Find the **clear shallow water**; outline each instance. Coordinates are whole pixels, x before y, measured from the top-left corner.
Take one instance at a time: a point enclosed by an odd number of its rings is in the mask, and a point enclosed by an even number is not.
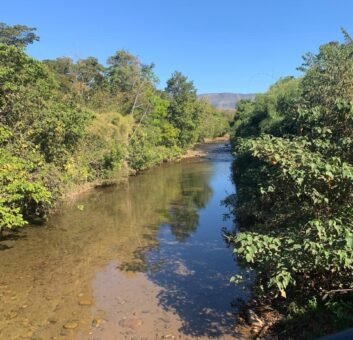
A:
[[[62,338],[99,339],[222,338],[232,338],[234,325],[232,301],[245,295],[239,287],[229,284],[230,277],[239,270],[223,240],[221,231],[222,227],[231,227],[231,221],[224,220],[223,215],[228,211],[220,204],[226,195],[235,191],[230,179],[231,156],[224,144],[208,145],[209,159],[198,159],[171,164],[153,169],[131,179],[124,187],[95,190],[51,218],[45,227],[28,227],[13,238],[0,243],[0,339],[33,338],[39,339]]]

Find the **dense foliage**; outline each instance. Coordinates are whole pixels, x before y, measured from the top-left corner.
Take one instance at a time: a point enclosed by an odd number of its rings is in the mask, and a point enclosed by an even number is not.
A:
[[[228,198],[228,203],[234,204],[238,230],[231,238],[239,259],[255,269],[258,295],[280,301],[280,305],[288,315],[300,314],[320,308],[326,311],[325,317],[333,316],[334,321],[353,325],[350,303],[353,278],[353,94],[353,42],[345,32],[345,43],[332,42],[321,47],[318,55],[306,54],[301,70],[305,73],[300,79],[284,78],[270,88],[266,94],[257,96],[254,102],[244,101],[239,104],[234,123],[234,136],[233,143],[237,158],[234,165],[234,178],[237,185],[237,194]]]
[[[75,61],[66,57],[40,62],[25,54],[25,46],[39,40],[34,28],[21,25],[9,26],[0,22],[0,234],[3,230],[22,226],[29,221],[38,221],[45,217],[50,207],[64,194],[75,187],[90,183],[103,183],[115,181],[130,171],[138,171],[180,156],[185,150],[204,138],[217,136],[226,132],[229,125],[226,117],[208,104],[198,101],[194,84],[179,72],[172,75],[164,92],[157,89],[157,79],[153,71],[154,66],[141,63],[138,58],[123,50],[119,50],[107,60],[107,66],[102,66],[94,56]]]
[[[27,45],[39,40],[39,37],[34,33],[36,30],[35,28],[31,28],[27,26],[23,25],[18,25],[10,26],[4,23],[0,23],[0,43],[8,45],[16,46],[20,48],[24,48]]]

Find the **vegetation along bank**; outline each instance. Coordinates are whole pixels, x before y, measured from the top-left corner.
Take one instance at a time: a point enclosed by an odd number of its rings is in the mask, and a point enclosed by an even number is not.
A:
[[[299,78],[288,77],[279,80],[264,94],[258,95],[254,101],[240,101],[233,125],[233,146],[236,157],[233,168],[233,174],[237,187],[237,194],[228,197],[226,202],[233,207],[236,218],[236,228],[228,237],[239,260],[250,269],[255,278],[254,293],[259,305],[268,305],[281,313],[284,317],[271,328],[284,338],[290,336],[302,338],[327,334],[353,325],[353,102],[353,39],[344,31],[344,43],[331,42],[320,47],[318,54],[307,54],[300,69],[304,74]],[[234,277],[235,282],[242,277]]]
[[[228,131],[229,125],[227,115],[213,108],[207,102],[197,99],[195,85],[179,72],[174,72],[163,91],[157,88],[158,80],[153,72],[154,64],[144,64],[135,56],[121,49],[109,58],[105,67],[94,56],[74,61],[68,57],[39,61],[27,56],[25,48],[39,39],[34,28],[21,25],[9,26],[0,22],[0,234],[7,230],[23,226],[29,222],[43,221],[54,204],[68,192],[91,183],[114,183],[127,173],[140,171],[167,160],[174,159],[183,154],[197,142],[222,135]]]

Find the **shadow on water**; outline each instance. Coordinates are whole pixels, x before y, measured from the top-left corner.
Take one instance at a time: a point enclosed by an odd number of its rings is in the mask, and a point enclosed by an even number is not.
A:
[[[118,327],[123,315],[134,315],[141,305],[141,318],[144,323],[140,327],[147,334],[165,334],[165,325],[158,325],[158,317],[169,317],[172,331],[182,337],[190,336],[217,337],[226,338],[231,335],[234,322],[232,303],[234,298],[244,297],[243,290],[229,283],[230,277],[239,270],[221,235],[222,226],[230,229],[231,221],[223,222],[223,214],[227,212],[219,203],[234,189],[229,179],[231,158],[225,147],[214,151],[207,160],[194,160],[161,166],[131,178],[125,188],[108,188],[91,192],[49,219],[44,227],[28,227],[0,242],[0,300],[0,315],[0,339],[21,338],[32,332],[34,337],[46,339],[56,337],[62,333],[64,324],[71,320],[79,320],[79,329],[92,331],[92,309],[78,304],[81,296],[89,299],[99,309],[112,310],[111,322],[106,324],[108,339],[115,334],[115,328],[109,333],[109,326]],[[147,309],[154,313],[149,319],[142,309]],[[119,299],[127,299],[124,305],[118,304]]]
[[[178,251],[174,252],[172,247],[167,246],[157,252],[153,251],[149,259],[150,260],[148,278],[163,288],[158,295],[159,303],[166,310],[175,312],[183,319],[183,324],[180,330],[184,335],[197,336],[218,337],[231,332],[234,321],[231,305],[233,297],[239,295],[229,284],[229,278],[225,274],[227,265],[217,264],[218,260],[222,257],[223,250],[211,243],[198,245],[186,242]],[[193,260],[188,259],[192,256]]]
[[[140,259],[140,266],[135,266],[130,263],[122,264],[119,269],[124,270],[145,272],[150,280],[162,288],[157,297],[160,305],[167,311],[175,312],[182,320],[182,326],[179,331],[188,336],[203,337],[219,337],[233,333],[235,305],[235,298],[246,298],[246,295],[241,288],[230,284],[229,280],[233,273],[240,270],[233,261],[231,250],[227,248],[220,229],[232,221],[225,222],[223,216],[227,211],[221,205],[221,200],[226,196],[226,192],[232,192],[234,189],[229,179],[231,157],[224,148],[222,153],[216,149],[214,157],[211,153],[212,165],[205,170],[202,161],[195,162],[193,172],[188,169],[183,174],[180,182],[182,195],[178,200],[171,203],[166,214],[167,219],[160,227],[158,235],[158,245],[152,249],[149,247],[137,249],[135,256]]]

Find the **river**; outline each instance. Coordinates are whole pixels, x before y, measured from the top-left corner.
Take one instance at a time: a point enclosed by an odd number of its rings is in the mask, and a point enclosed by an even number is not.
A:
[[[233,301],[246,296],[241,288],[228,282],[231,276],[240,271],[222,237],[222,227],[230,228],[233,221],[223,219],[227,211],[220,202],[235,189],[230,179],[231,156],[228,147],[223,143],[207,145],[208,158],[187,160],[158,167],[131,178],[123,186],[92,190],[73,203],[67,204],[43,226],[29,226],[0,243],[0,339],[183,339],[233,338],[235,305]]]

